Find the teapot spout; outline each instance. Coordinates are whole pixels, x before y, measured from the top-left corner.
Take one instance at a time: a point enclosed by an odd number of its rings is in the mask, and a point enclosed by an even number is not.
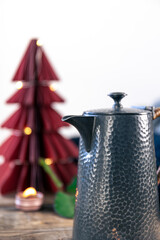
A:
[[[88,153],[91,149],[91,146],[93,134],[95,126],[95,118],[97,117],[91,116],[78,116],[71,115],[67,116],[64,116],[61,120],[69,123],[75,127],[79,132],[84,142],[85,148]]]

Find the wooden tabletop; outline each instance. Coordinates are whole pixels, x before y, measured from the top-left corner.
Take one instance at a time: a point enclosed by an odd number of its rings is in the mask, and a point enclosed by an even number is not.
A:
[[[45,197],[45,201],[41,210],[33,212],[24,212],[16,209],[14,203],[14,194],[9,196],[0,196],[0,240],[71,240],[72,233],[73,219],[67,219],[57,216],[54,212],[52,206],[53,196],[49,196]]]

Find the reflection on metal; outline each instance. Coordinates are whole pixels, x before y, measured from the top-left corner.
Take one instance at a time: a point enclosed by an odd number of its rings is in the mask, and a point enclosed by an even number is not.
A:
[[[120,240],[120,236],[119,238],[116,228],[113,228],[112,231],[113,239],[116,240]]]
[[[77,203],[78,193],[78,188],[76,188],[75,200]]]

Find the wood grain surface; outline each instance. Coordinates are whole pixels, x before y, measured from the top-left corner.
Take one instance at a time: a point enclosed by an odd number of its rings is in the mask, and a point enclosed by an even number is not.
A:
[[[9,196],[5,197],[0,196],[0,240],[71,240],[72,233],[73,219],[67,219],[57,216],[54,212],[52,206],[53,196],[47,196],[44,203],[42,208],[38,211],[32,212],[24,212],[16,209],[14,203],[14,195]]]

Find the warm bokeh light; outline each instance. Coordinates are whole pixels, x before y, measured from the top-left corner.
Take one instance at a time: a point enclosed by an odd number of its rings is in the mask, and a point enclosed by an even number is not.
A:
[[[23,86],[23,82],[21,81],[17,81],[16,84],[17,89],[21,89]]]
[[[25,198],[32,196],[36,196],[37,194],[37,192],[35,188],[31,187],[28,188],[24,191],[22,195],[23,195],[24,199]]]
[[[47,165],[51,165],[53,162],[54,161],[50,158],[47,158],[46,157],[45,162]]]
[[[30,127],[26,127],[24,128],[24,132],[26,135],[30,135],[32,133],[32,129]]]
[[[36,43],[37,46],[42,46],[43,44],[41,40],[39,38]]]
[[[55,86],[54,88],[53,84],[50,84],[49,89],[50,87],[50,90],[54,92],[55,90],[56,92]]]
[[[0,165],[2,165],[5,161],[5,160],[4,156],[0,155]]]

